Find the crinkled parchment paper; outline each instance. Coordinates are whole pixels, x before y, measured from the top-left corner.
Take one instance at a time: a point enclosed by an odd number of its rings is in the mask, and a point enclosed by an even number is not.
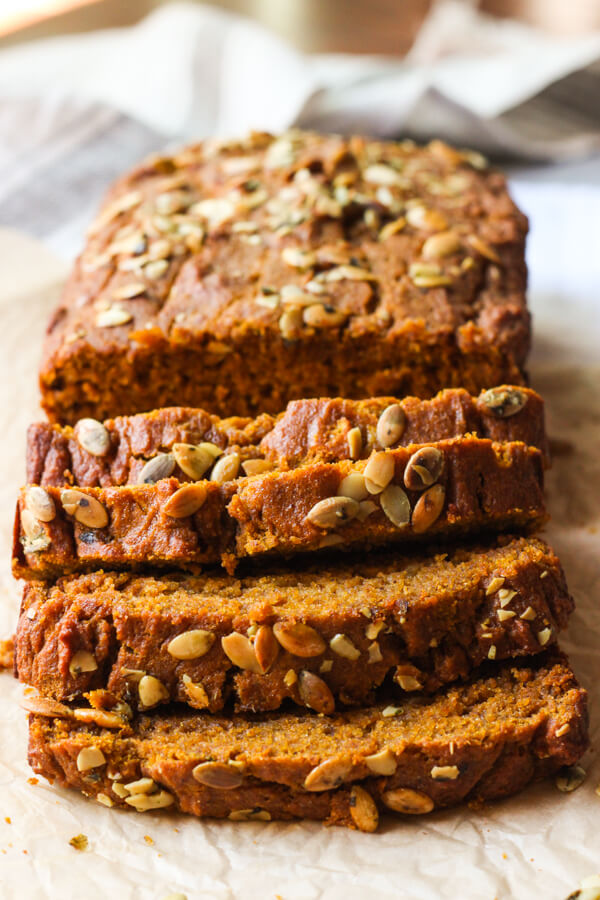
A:
[[[586,756],[587,781],[573,794],[560,794],[552,782],[533,787],[520,796],[475,812],[466,807],[418,819],[389,818],[375,836],[312,824],[202,822],[162,812],[141,815],[110,810],[40,781],[32,785],[26,761],[26,716],[19,706],[21,690],[9,673],[0,674],[0,897],[4,900],[85,898],[89,900],[158,900],[177,890],[189,898],[281,900],[406,898],[416,900],[563,900],[584,878],[600,870],[600,797],[593,791],[600,781],[600,767],[593,749]],[[598,193],[591,201],[588,192],[571,207],[572,191],[551,200],[517,186],[517,196],[535,219],[529,254],[532,271],[531,300],[536,322],[536,343],[531,366],[532,382],[546,397],[549,429],[558,449],[546,486],[553,520],[545,535],[562,558],[577,607],[563,644],[590,695],[593,746],[599,742],[600,676],[600,375],[598,349],[600,334],[600,286],[597,235],[582,227],[581,209],[600,208]],[[25,427],[37,414],[36,372],[45,320],[56,298],[60,269],[40,248],[0,234],[3,285],[0,306],[0,401],[1,459],[0,554],[1,574],[0,637],[13,633],[19,590],[11,580],[8,561],[15,495],[23,476]],[[88,836],[89,850],[78,853],[68,840],[81,832]],[[548,234],[550,218],[561,227]],[[570,278],[564,261],[573,258]]]

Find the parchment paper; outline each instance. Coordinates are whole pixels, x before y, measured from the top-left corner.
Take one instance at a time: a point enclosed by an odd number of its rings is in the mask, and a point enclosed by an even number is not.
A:
[[[563,900],[584,878],[600,870],[600,797],[593,791],[600,781],[600,768],[593,748],[586,757],[587,780],[574,794],[560,794],[552,782],[538,785],[519,796],[476,812],[466,807],[418,819],[389,818],[374,836],[311,824],[201,822],[162,812],[140,815],[108,809],[40,781],[32,786],[26,760],[26,715],[18,706],[22,690],[7,672],[0,675],[0,897],[4,900],[85,898],[89,900],[161,900],[173,892],[214,900],[283,900],[404,898],[411,900]],[[598,351],[600,332],[600,279],[597,223],[600,193],[568,187],[545,189],[515,184],[517,198],[534,217],[529,256],[532,275],[531,302],[535,318],[536,342],[532,359],[532,382],[546,397],[549,429],[559,448],[547,480],[548,501],[553,520],[545,535],[561,556],[578,609],[562,642],[590,696],[593,747],[599,743],[600,675],[600,373]],[[1,429],[0,540],[0,637],[13,633],[19,590],[10,578],[8,558],[16,489],[22,480],[25,428],[37,414],[36,373],[45,319],[55,301],[62,268],[38,245],[0,232],[2,295],[0,302],[0,425]],[[90,849],[79,853],[67,842],[81,832],[87,835]]]

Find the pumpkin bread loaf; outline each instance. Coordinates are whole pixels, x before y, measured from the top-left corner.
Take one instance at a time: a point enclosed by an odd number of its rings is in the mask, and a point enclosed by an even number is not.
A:
[[[537,538],[507,539],[447,553],[402,557],[394,553],[370,555],[366,561],[347,561],[307,568],[298,566],[237,578],[220,575],[186,576],[182,575],[138,576],[127,573],[98,573],[62,578],[52,586],[39,582],[26,584],[16,638],[15,666],[19,679],[58,701],[87,695],[95,706],[127,702],[132,709],[145,709],[175,700],[216,713],[231,697],[238,711],[272,711],[288,700],[329,715],[341,705],[373,703],[375,689],[386,680],[399,693],[433,689],[467,675],[485,660],[535,654],[554,643],[557,630],[564,628],[573,606],[559,561],[551,549]]]
[[[36,714],[30,717],[29,761],[35,772],[60,785],[75,788],[105,805],[138,810],[180,810],[201,817],[229,818],[234,821],[307,818],[369,831],[376,830],[380,810],[406,814],[425,813],[465,801],[492,800],[510,795],[534,781],[578,760],[588,745],[586,697],[564,657],[555,655],[530,661],[490,666],[465,685],[451,687],[433,696],[413,695],[399,706],[384,704],[322,716],[314,714],[266,713],[259,717],[239,714],[229,718],[177,710],[141,716],[133,723],[105,710],[75,709],[45,698],[29,697],[24,705]]]
[[[523,369],[530,342],[530,322],[525,300],[527,220],[510,199],[503,175],[489,169],[480,155],[457,151],[437,140],[422,148],[409,141],[394,143],[293,131],[277,138],[263,133],[229,143],[208,141],[144,163],[112,187],[50,323],[40,373],[41,398],[50,421],[73,424],[85,416],[101,419],[167,406],[199,407],[224,416],[280,412],[289,400],[309,396],[430,396],[445,387],[462,386],[472,393],[502,383],[524,384]]]
[[[277,470],[221,483],[203,480],[182,485],[176,478],[165,478],[153,484],[100,488],[66,488],[30,486],[21,491],[15,526],[14,572],[17,577],[37,579],[100,568],[139,567],[143,565],[190,567],[196,564],[221,562],[231,574],[239,559],[293,554],[338,546],[343,549],[460,536],[488,531],[531,530],[545,520],[543,493],[543,456],[539,449],[517,442],[499,443],[467,436],[420,446],[373,451],[368,460],[315,463],[288,470]]]

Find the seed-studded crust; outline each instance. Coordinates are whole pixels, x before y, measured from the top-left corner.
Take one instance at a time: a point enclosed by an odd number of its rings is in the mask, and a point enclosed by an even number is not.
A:
[[[58,701],[68,700],[90,691],[108,690],[112,696],[98,695],[98,702],[126,701],[134,709],[140,706],[140,679],[150,673],[167,689],[160,702],[178,701],[216,713],[231,696],[238,711],[276,710],[286,699],[322,711],[333,702],[357,705],[373,701],[373,691],[390,674],[396,690],[432,690],[464,676],[492,655],[495,659],[539,653],[565,624],[573,606],[559,561],[550,548],[536,538],[506,539],[485,546],[404,558],[395,554],[377,555],[359,563],[345,562],[306,570],[299,567],[236,579],[223,576],[143,576],[103,572],[61,579],[53,586],[30,582],[25,588],[16,639],[16,669],[19,679]],[[233,633],[249,636],[254,643],[249,659],[252,666],[263,642],[272,640],[274,649],[263,671],[256,672],[230,661],[220,641]],[[335,650],[340,634],[359,653],[344,657]],[[319,680],[303,685],[304,672],[312,672]],[[85,652],[90,663],[84,671],[76,666]]]
[[[74,787],[107,805],[174,808],[199,816],[268,819],[310,818],[371,831],[377,827],[377,809],[426,812],[469,800],[492,800],[510,795],[537,779],[578,761],[588,745],[586,697],[563,656],[555,655],[535,663],[507,664],[482,672],[466,686],[453,687],[430,698],[422,695],[406,700],[401,709],[381,706],[348,711],[329,718],[308,714],[270,713],[257,718],[240,715],[228,718],[199,713],[141,716],[134,725],[112,730],[63,718],[30,717],[29,761],[35,772],[63,786]],[[130,799],[141,791],[146,799]]]
[[[477,154],[458,152],[436,140],[426,147],[296,132],[277,138],[259,133],[239,142],[198,144],[172,156],[148,161],[115,185],[98,217],[50,323],[40,373],[43,404],[51,420],[72,423],[86,415],[101,419],[166,406],[195,406],[221,414],[255,415],[257,411],[279,412],[290,399],[313,395],[371,396],[412,394],[427,397],[445,387],[464,386],[472,393],[502,382],[521,384],[530,337],[524,252],[527,220],[510,199],[503,176],[489,169]]]
[[[444,390],[431,400],[382,398],[355,401],[344,399],[307,399],[290,402],[285,412],[273,417],[265,413],[256,419],[238,418],[220,419],[201,410],[182,408],[162,409],[132,417],[121,417],[95,426],[105,438],[104,453],[86,449],[86,439],[78,440],[78,428],[53,426],[46,423],[36,423],[29,427],[27,446],[27,482],[33,484],[61,486],[66,483],[91,487],[136,483],[146,462],[158,454],[170,451],[174,444],[210,442],[223,451],[239,454],[241,460],[264,459],[277,468],[288,468],[319,461],[329,462],[353,457],[349,435],[354,428],[360,430],[355,458],[367,458],[373,450],[383,446],[377,434],[378,423],[388,408],[399,406],[404,419],[398,438],[386,446],[406,446],[471,434],[497,441],[521,441],[548,453],[544,424],[543,399],[530,389],[504,386],[495,389],[523,397],[523,407],[516,413],[504,418],[486,404],[489,391],[475,399],[462,389]],[[189,479],[177,465],[172,473],[182,481]]]
[[[423,492],[403,488],[412,448],[398,448],[372,455],[369,460],[318,463],[287,471],[277,471],[225,483],[203,482],[202,505],[191,515],[176,517],[165,512],[165,506],[181,488],[179,481],[168,477],[155,484],[62,491],[54,486],[45,489],[56,509],[52,521],[36,521],[27,507],[27,488],[23,489],[17,508],[13,567],[16,576],[31,579],[53,577],[75,571],[136,566],[144,564],[187,566],[220,561],[231,572],[240,558],[295,553],[319,549],[411,542],[437,536],[473,534],[482,531],[530,530],[546,519],[543,498],[543,458],[539,450],[517,442],[499,444],[466,436],[433,444],[443,458],[438,481]],[[349,474],[364,475],[361,484],[370,485],[370,499],[359,501],[337,494]],[[409,513],[403,525],[390,508],[396,509],[398,496]]]

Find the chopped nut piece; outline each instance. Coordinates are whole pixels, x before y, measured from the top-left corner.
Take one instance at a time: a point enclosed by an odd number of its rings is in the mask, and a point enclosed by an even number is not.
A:
[[[353,661],[357,660],[360,656],[360,650],[358,650],[346,635],[338,633],[330,640],[329,644],[332,650],[338,655]]]
[[[526,610],[520,615],[520,618],[528,621],[532,621],[536,618],[536,614],[534,610],[531,606],[528,606]]]
[[[458,768],[455,764],[451,766],[434,766],[431,770],[431,777],[435,780],[456,780],[460,773]]]
[[[81,750],[77,757],[76,763],[78,771],[87,771],[94,768],[99,767],[105,764],[106,760],[104,755],[100,749],[95,747],[86,747]]]
[[[552,635],[552,628],[547,627],[538,632],[537,636],[541,646],[545,646],[549,641]]]
[[[397,768],[397,764],[395,756],[392,751],[387,748],[364,758],[368,769],[378,775],[387,776],[394,774]]]
[[[84,851],[88,849],[88,839],[86,835],[81,833],[69,839],[69,844],[75,849],[79,851]]]
[[[486,596],[490,596],[501,588],[505,581],[504,577],[500,576],[494,576],[488,585],[485,592]]]

